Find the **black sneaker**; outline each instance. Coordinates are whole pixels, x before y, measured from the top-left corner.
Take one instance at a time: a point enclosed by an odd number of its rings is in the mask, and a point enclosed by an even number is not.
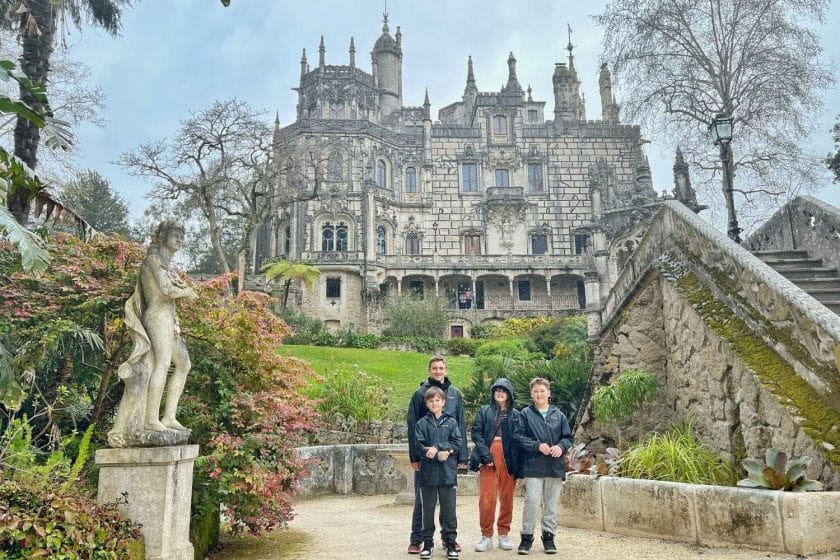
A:
[[[460,556],[458,551],[454,542],[451,542],[446,544],[446,558],[449,560],[457,560]]]
[[[419,557],[422,558],[427,559],[431,557],[434,549],[432,543],[424,543],[423,548],[420,553]]]
[[[531,547],[533,543],[533,534],[521,534],[521,541],[519,545],[517,550],[519,555],[529,555]]]
[[[542,539],[544,551],[547,554],[557,554],[557,549],[554,542],[554,534],[544,532],[542,535]]]

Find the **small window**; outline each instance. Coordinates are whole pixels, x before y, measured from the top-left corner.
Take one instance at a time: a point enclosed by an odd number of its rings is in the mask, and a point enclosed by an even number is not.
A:
[[[588,242],[588,236],[585,234],[575,234],[574,239],[574,244],[575,254],[581,254],[585,252],[586,246]]]
[[[336,153],[332,153],[328,159],[327,180],[334,182],[341,181],[343,172],[343,166],[340,154]]]
[[[344,224],[340,224],[336,229],[336,250],[339,251],[346,252],[348,249],[348,227]]]
[[[322,228],[322,246],[321,250],[325,252],[333,251],[335,246],[334,241],[334,232],[332,224],[326,223]]]
[[[530,163],[528,166],[528,180],[529,190],[532,192],[538,192],[543,190],[543,175],[542,164],[536,163]]]
[[[495,187],[509,187],[509,169],[495,169]]]
[[[385,228],[381,225],[377,227],[376,234],[376,255],[386,255],[386,235]]]
[[[413,193],[417,192],[417,176],[415,167],[407,167],[405,173],[405,192],[409,193]]]
[[[384,161],[380,159],[381,160],[377,160],[376,167],[376,182],[379,187],[384,188],[387,186],[387,169],[386,165]]]
[[[417,296],[422,297],[424,293],[424,284],[422,280],[412,280],[409,284],[409,288],[411,296]]]
[[[507,118],[502,115],[497,115],[493,117],[493,130],[494,134],[507,134]]]
[[[411,232],[406,238],[406,254],[411,255],[420,255],[420,246],[419,239],[417,235]]]
[[[326,278],[326,298],[341,298],[341,278]]]
[[[462,188],[463,192],[478,192],[477,163],[466,163],[462,165]]]
[[[464,236],[464,244],[465,254],[474,254],[478,255],[481,254],[481,239],[480,235],[474,234],[470,234]]]
[[[517,284],[518,290],[518,299],[521,301],[531,301],[531,285],[529,280],[519,280]]]
[[[534,255],[539,255],[547,253],[547,236],[544,234],[535,234],[531,236],[531,253]]]
[[[538,118],[538,111],[532,109],[527,111],[527,116],[528,122],[537,122]]]
[[[284,245],[283,243],[284,250],[284,254],[288,255],[290,254],[291,234],[291,228],[288,224],[284,229]]]

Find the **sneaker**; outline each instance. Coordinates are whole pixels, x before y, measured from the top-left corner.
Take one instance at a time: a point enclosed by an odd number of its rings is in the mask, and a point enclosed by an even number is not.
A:
[[[521,534],[521,541],[518,548],[518,554],[523,555],[529,555],[531,547],[533,543],[533,534]]]
[[[513,544],[510,539],[508,535],[500,535],[498,539],[498,545],[499,549],[504,550],[513,550]]]
[[[461,550],[461,546],[456,540],[454,543],[454,547],[456,551],[460,553],[462,549]],[[441,543],[441,547],[445,549],[446,547],[446,542],[442,540]]]
[[[412,543],[408,546],[407,550],[408,554],[420,554],[422,547],[421,543]]]
[[[483,552],[492,549],[493,545],[491,537],[482,536],[481,538],[475,546],[475,552]]]
[[[557,553],[557,549],[554,542],[554,534],[543,532],[542,537],[543,547],[546,554],[553,554]]]
[[[449,560],[456,560],[460,558],[459,552],[456,547],[456,542],[452,542],[447,544],[446,549],[446,558]]]
[[[432,544],[424,544],[422,549],[420,553],[420,558],[424,558],[427,559],[431,557],[434,549]]]

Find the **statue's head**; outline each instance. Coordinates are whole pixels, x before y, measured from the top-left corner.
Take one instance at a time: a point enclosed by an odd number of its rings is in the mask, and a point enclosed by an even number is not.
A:
[[[157,246],[165,246],[169,237],[176,233],[182,238],[183,238],[185,231],[184,227],[179,222],[169,219],[163,221],[154,229],[151,244]]]

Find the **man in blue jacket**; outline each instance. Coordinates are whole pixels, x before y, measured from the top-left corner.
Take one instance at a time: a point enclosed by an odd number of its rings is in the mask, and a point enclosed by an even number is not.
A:
[[[421,456],[417,454],[416,449],[415,429],[417,422],[429,412],[425,404],[425,394],[429,387],[437,387],[445,393],[444,413],[455,418],[461,431],[460,448],[455,451],[459,468],[466,466],[468,455],[465,414],[464,409],[463,397],[460,391],[454,387],[446,376],[448,372],[446,361],[442,356],[436,355],[430,358],[428,365],[428,378],[414,393],[409,404],[407,414],[407,423],[409,443],[409,458],[415,473],[414,478],[415,498],[408,554],[420,554],[423,542],[422,529],[422,506],[418,479]],[[455,549],[460,553],[460,546],[455,542]]]
[[[541,526],[543,547],[546,553],[553,554],[557,552],[554,540],[561,484],[565,477],[565,461],[563,456],[572,444],[572,436],[567,418],[559,409],[549,404],[550,384],[545,378],[535,378],[530,383],[530,392],[533,403],[521,411],[514,422],[514,436],[522,456],[521,474],[525,481],[525,500],[523,512],[521,538],[518,553],[524,555],[529,554],[533,543],[536,521],[542,504]]]

